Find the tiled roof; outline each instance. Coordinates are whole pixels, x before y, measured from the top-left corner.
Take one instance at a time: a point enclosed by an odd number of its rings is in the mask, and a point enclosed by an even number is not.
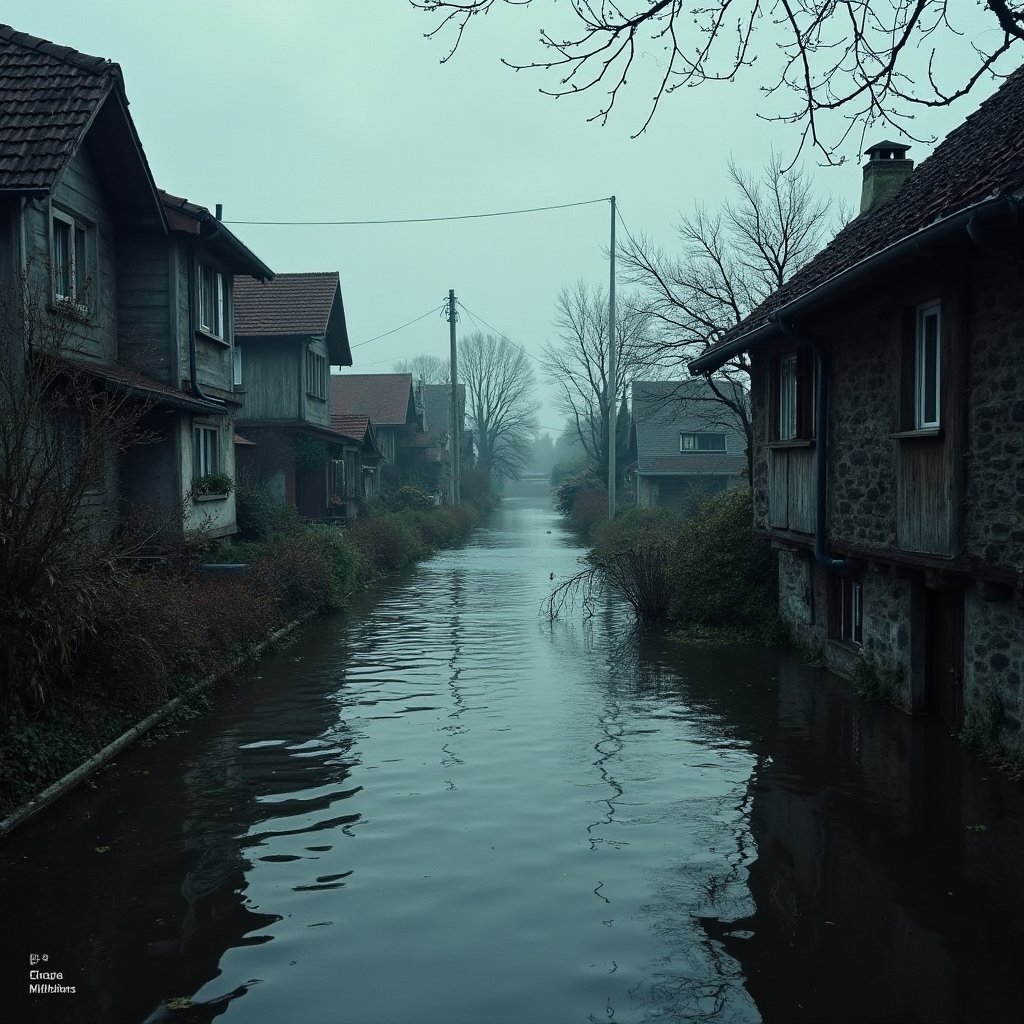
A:
[[[77,147],[101,100],[115,87],[123,93],[123,79],[118,65],[17,31],[6,25],[0,27],[0,190],[23,191],[47,191],[61,173]]]
[[[365,436],[370,422],[368,416],[357,414],[331,414],[331,427],[343,435],[354,440],[361,442]]]
[[[677,382],[634,382],[632,386],[632,414],[637,450],[637,470],[639,474],[704,475],[737,475],[746,465],[746,437],[729,409],[715,399],[709,385],[700,379]],[[680,434],[685,432],[706,433],[726,433],[727,452],[680,452]]]
[[[272,281],[262,284],[247,278],[236,278],[234,286],[234,324],[236,336],[320,336],[326,333],[335,299],[340,290],[340,275],[336,272],[279,274]]]
[[[387,427],[417,423],[412,391],[412,375],[408,373],[392,374],[349,374],[331,375],[331,405],[333,414],[345,414],[358,413],[367,415],[377,427]]]
[[[956,129],[914,170],[897,193],[887,202],[855,219],[838,233],[831,243],[724,338],[718,345],[726,345],[766,325],[770,314],[895,243],[941,219],[965,209],[993,195],[1010,192],[1024,186],[1024,66],[1011,74],[1002,87]]]

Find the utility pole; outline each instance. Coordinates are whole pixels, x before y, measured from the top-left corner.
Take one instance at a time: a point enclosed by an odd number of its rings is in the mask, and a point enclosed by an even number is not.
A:
[[[451,388],[450,412],[451,466],[451,502],[453,506],[461,505],[461,425],[459,416],[456,326],[456,302],[454,290],[450,288],[448,298],[448,319],[450,327],[450,366]]]
[[[616,473],[617,417],[616,399],[617,393],[617,349],[616,326],[615,285],[615,257],[616,199],[614,195],[610,199],[610,260],[609,283],[608,370],[608,392],[607,396],[608,414],[608,482],[609,520],[614,519],[616,507]]]

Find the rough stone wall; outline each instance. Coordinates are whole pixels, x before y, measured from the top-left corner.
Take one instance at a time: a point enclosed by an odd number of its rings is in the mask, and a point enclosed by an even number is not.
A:
[[[975,588],[970,588],[965,595],[965,637],[964,698],[965,716],[968,726],[978,730],[983,741],[994,740],[1012,750],[1024,751],[1024,626],[1024,609],[1020,599],[999,602],[983,601]]]
[[[897,578],[885,573],[865,573],[861,579],[863,598],[863,655],[880,676],[880,680],[888,689],[888,698],[908,712],[912,707],[911,616],[912,587],[909,580]]]
[[[779,604],[779,614],[787,624],[798,641],[817,643],[812,629],[807,628],[814,625],[811,562],[800,558],[794,552],[781,549],[778,553]]]
[[[983,258],[974,267],[974,300],[972,313],[969,381],[966,543],[967,553],[994,565],[1024,569],[1024,474],[1020,473],[1024,454],[1024,266],[1003,259]]]
[[[830,364],[829,421],[828,536],[863,546],[888,547],[896,543],[895,446],[889,435],[894,428],[899,349],[897,343],[897,313],[890,304],[848,307],[829,321],[827,335],[819,329],[819,335],[830,336],[833,342],[827,347]]]

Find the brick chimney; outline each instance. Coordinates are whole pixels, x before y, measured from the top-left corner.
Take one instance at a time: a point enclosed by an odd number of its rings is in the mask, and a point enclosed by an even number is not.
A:
[[[868,160],[863,169],[863,179],[860,212],[862,214],[881,205],[893,196],[913,170],[914,162],[905,156],[910,145],[884,141],[870,147],[866,152]]]

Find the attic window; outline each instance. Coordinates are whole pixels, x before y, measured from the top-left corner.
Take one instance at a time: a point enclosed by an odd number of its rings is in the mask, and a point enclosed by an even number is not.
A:
[[[92,226],[70,215],[54,210],[52,214],[52,240],[51,257],[54,300],[60,303],[69,303],[84,310],[88,308],[87,298],[90,281],[90,255]]]
[[[695,452],[717,452],[721,453],[727,451],[726,437],[725,433],[710,433],[706,432],[692,433],[685,432],[680,434],[680,453]]]

